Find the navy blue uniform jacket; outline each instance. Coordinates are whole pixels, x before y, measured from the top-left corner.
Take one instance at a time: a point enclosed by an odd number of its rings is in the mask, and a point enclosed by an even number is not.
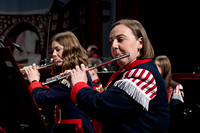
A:
[[[110,79],[107,85],[107,89],[101,93],[91,89],[87,84],[83,82],[79,82],[75,84],[72,88],[71,95],[72,100],[78,104],[82,110],[83,110],[87,113],[93,118],[102,122],[102,128],[104,133],[167,133],[169,124],[170,114],[168,105],[167,92],[164,81],[159,72],[154,62],[150,59],[145,59],[143,60],[136,60],[118,72],[113,74]]]
[[[41,82],[36,81],[29,85],[29,90],[32,94],[37,104],[41,104],[46,105],[50,104],[50,105],[54,104],[55,105],[59,105],[61,109],[61,121],[55,125],[53,127],[53,132],[57,132],[62,133],[62,132],[67,133],[65,132],[75,133],[76,131],[88,133],[94,133],[94,131],[93,127],[91,123],[91,118],[80,109],[70,98],[70,90],[72,90],[65,85],[61,83],[60,83],[56,86],[54,86],[48,89],[45,89],[45,86],[42,86]],[[90,76],[88,72],[87,73],[88,81],[88,85],[92,87],[92,81]]]

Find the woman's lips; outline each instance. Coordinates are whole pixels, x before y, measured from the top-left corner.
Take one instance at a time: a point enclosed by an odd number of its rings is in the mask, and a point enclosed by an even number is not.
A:
[[[57,61],[58,61],[62,59],[58,59],[56,58],[52,60]]]
[[[122,53],[119,53],[115,54],[115,58],[116,57],[123,55]]]

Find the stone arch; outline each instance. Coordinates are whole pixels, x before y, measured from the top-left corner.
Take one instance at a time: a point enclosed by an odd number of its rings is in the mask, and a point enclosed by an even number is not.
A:
[[[45,39],[44,41],[45,35],[44,31],[45,31],[44,27],[42,28],[37,25],[35,25],[29,22],[19,22],[12,25],[13,26],[8,27],[5,33],[5,37],[12,41],[13,42],[17,43],[17,38],[22,34],[24,34],[28,32],[29,34],[32,33],[31,35],[35,35],[35,46],[29,46],[29,50],[26,49],[28,48],[24,46],[27,44],[23,44],[23,48],[25,48],[24,52],[28,52],[27,53],[23,53],[20,55],[15,54],[14,50],[15,50],[11,45],[11,48],[13,51],[15,57],[18,63],[22,63],[26,65],[29,64],[35,63],[39,63],[40,62],[39,60],[43,59],[45,56],[45,48],[46,46],[44,45]],[[32,58],[32,56],[29,57],[30,52],[30,48],[35,50],[31,52],[35,53],[34,54]],[[25,42],[24,40],[26,40],[24,37],[24,39],[22,42],[26,43]],[[35,58],[37,58],[37,61],[35,60],[34,59]],[[36,62],[30,62],[32,61],[36,61]],[[32,59],[28,59],[31,57]],[[20,45],[20,43],[17,44]]]
[[[43,32],[42,30],[38,28],[38,26],[32,24],[27,22],[20,22],[18,23],[17,23],[7,28],[6,33],[5,31],[5,36],[12,39],[13,42],[17,41],[16,40],[17,35],[18,35],[22,32],[26,30],[29,30],[36,33],[38,35],[40,44],[42,49],[45,47],[44,44],[45,46],[44,42],[45,34],[41,33]]]

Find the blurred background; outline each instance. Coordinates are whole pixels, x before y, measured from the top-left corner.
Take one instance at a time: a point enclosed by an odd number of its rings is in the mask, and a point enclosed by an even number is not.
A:
[[[200,8],[198,6],[197,1],[189,0],[191,1],[171,0],[152,0],[154,1],[146,0],[36,0],[32,1],[24,0],[0,0],[0,37],[5,46],[10,46],[13,51],[16,60],[19,64],[28,65],[34,63],[39,64],[45,61],[49,61],[51,57],[49,41],[49,38],[56,33],[67,30],[72,30],[77,36],[84,48],[86,49],[88,45],[97,45],[100,51],[99,56],[103,59],[109,58],[111,56],[110,51],[110,44],[108,43],[109,29],[114,22],[123,18],[131,18],[139,20],[145,28],[154,48],[156,56],[165,54],[170,58],[172,65],[172,73],[199,73],[200,60],[199,59],[199,42],[198,42],[200,26],[199,17]],[[24,51],[21,53],[14,48],[10,41],[11,41],[19,45]]]

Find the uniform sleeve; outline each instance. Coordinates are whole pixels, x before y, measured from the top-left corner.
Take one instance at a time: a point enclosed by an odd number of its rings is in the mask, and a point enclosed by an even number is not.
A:
[[[147,111],[148,109],[150,100],[154,98],[156,95],[157,90],[157,86],[155,82],[155,80],[150,72],[146,70],[142,69],[134,69],[124,73],[123,77],[115,82],[113,86],[108,88],[107,90],[100,93],[98,91],[90,89],[89,88],[86,84],[80,83],[76,84],[72,89],[72,91],[71,95],[74,95],[74,99],[81,108],[88,113],[93,117],[97,119],[101,119],[114,118],[118,117],[119,118],[127,115],[128,114],[133,115],[137,115],[137,113],[141,113],[141,111]],[[95,115],[98,114],[100,115]]]
[[[69,99],[70,101],[70,89],[67,89],[67,86],[63,84],[61,84],[61,83],[56,86],[52,87],[48,89],[46,89],[41,85],[38,83],[37,84],[35,83],[34,85],[30,85],[29,87],[29,91],[32,87],[32,94],[36,102],[36,103],[41,104],[39,103],[44,104],[58,104],[64,101],[67,102]]]
[[[95,90],[94,90],[90,87],[85,86],[84,88],[79,89],[78,93],[77,91],[75,96],[76,102],[81,109],[92,117],[98,120],[107,119],[113,119],[122,117],[127,115],[127,113],[131,114],[132,116],[137,114],[134,112],[138,111],[137,108],[138,106],[141,110],[142,108],[142,106],[141,106],[132,99],[130,99],[130,97],[126,92],[122,90],[117,87],[114,87],[114,86],[105,91],[101,92],[101,93]],[[77,86],[81,84],[80,82],[80,84],[76,84]],[[72,92],[74,91],[72,87]]]
[[[43,87],[41,82],[36,81],[34,82],[29,85],[29,90],[31,94],[33,90],[37,87],[45,88]]]
[[[42,83],[37,81],[33,82],[29,87],[29,90],[33,96],[36,102],[36,103],[47,104],[59,104],[65,102],[71,102],[70,94],[71,90],[71,88],[69,84],[63,84],[68,82],[61,82],[66,79],[63,79],[59,84],[50,88],[47,86],[42,86]],[[88,81],[87,85],[93,87],[92,84],[92,80],[89,74],[89,72],[87,72]]]

